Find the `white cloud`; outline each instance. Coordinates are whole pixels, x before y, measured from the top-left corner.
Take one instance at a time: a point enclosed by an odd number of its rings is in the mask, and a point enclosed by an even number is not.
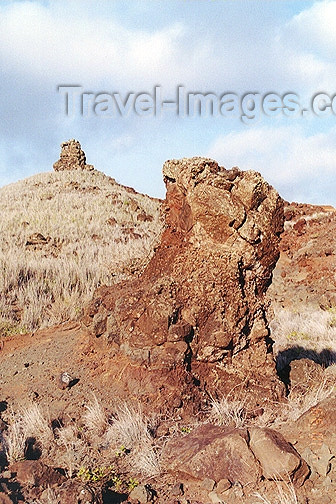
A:
[[[101,91],[98,86],[107,86],[106,92],[116,90],[117,86],[143,90],[159,84],[170,89],[181,83],[190,87],[191,92],[202,88],[247,92],[252,91],[291,90],[299,93],[308,88],[330,84],[330,74],[334,74],[336,69],[334,59],[327,61],[316,50],[325,47],[334,54],[336,46],[336,1],[320,2],[296,16],[286,24],[279,20],[277,30],[255,25],[255,19],[245,19],[240,27],[232,26],[231,30],[218,35],[218,26],[206,31],[207,20],[195,32],[195,27],[186,20],[182,22],[175,16],[168,17],[167,24],[155,29],[141,29],[127,26],[118,21],[112,10],[97,9],[95,16],[83,15],[79,1],[75,10],[71,2],[51,2],[46,6],[36,2],[23,1],[0,6],[0,59],[4,71],[49,85],[68,83],[87,84],[98,87],[94,91]],[[252,26],[263,34],[255,37],[252,44],[244,31],[251,32]],[[307,52],[307,46],[314,46],[315,51]],[[153,2],[153,17],[158,6]],[[244,5],[237,3],[237,10]]]
[[[326,0],[317,2],[311,7],[303,11],[294,17],[287,25],[284,31],[286,35],[290,37],[290,42],[294,44],[305,52],[319,52],[322,58],[332,59],[333,63],[335,61],[336,39],[336,0]]]
[[[209,156],[217,160],[227,168],[238,165],[242,170],[254,170],[259,172],[278,189],[282,196],[288,199],[297,199],[302,198],[303,201],[328,202],[335,201],[334,190],[336,183],[336,127],[325,134],[321,133],[306,137],[302,128],[294,126],[286,127],[263,127],[232,133],[219,137],[214,141],[209,150]],[[314,196],[320,186],[324,187],[324,192]]]
[[[169,75],[178,71],[178,44],[183,35],[183,25],[179,23],[168,24],[165,28],[151,32],[127,29],[116,22],[113,17],[87,18],[77,17],[74,11],[53,9],[53,4],[47,7],[33,2],[22,2],[0,7],[0,56],[7,71],[11,70],[23,76],[28,74],[36,78],[55,83],[59,79],[68,82],[88,81],[92,84],[103,80],[112,86],[116,83],[148,82],[155,83],[161,73]]]
[[[298,50],[303,33],[307,33],[314,28],[315,38],[321,40],[329,34],[329,39],[334,40],[336,36],[333,31],[336,15],[327,21],[330,29],[324,30],[326,17],[333,14],[327,10],[334,9],[336,2],[321,3],[301,13],[285,25],[279,21],[277,33],[261,25],[254,27],[255,20],[246,18],[241,27],[232,26],[230,32],[218,34],[218,26],[206,31],[207,21],[196,30],[192,23],[178,21],[176,15],[169,17],[166,24],[156,29],[132,28],[120,23],[111,11],[98,10],[95,16],[77,15],[81,10],[79,2],[77,11],[71,7],[71,2],[53,2],[45,6],[36,2],[16,2],[0,7],[0,56],[3,68],[23,77],[27,76],[48,83],[87,83],[91,85],[128,86],[152,86],[156,84],[167,86],[183,84],[198,88],[250,91],[292,86],[294,91],[320,82],[330,70],[335,69],[334,62],[326,62],[302,49]],[[252,44],[244,32],[251,32],[251,27],[265,32],[263,36],[256,36]],[[324,24],[312,21],[317,11]],[[153,2],[153,17],[158,6]],[[290,45],[286,42],[288,38],[294,40]]]
[[[188,154],[212,142],[211,154],[224,163],[261,170],[268,179],[288,196],[298,198],[298,187],[307,187],[303,197],[309,196],[311,180],[318,193],[317,170],[323,175],[330,194],[335,160],[335,131],[307,136],[304,130],[316,131],[328,127],[317,118],[305,123],[301,128],[290,126],[267,128],[252,125],[247,129],[215,139],[215,126],[200,119],[180,121],[178,128],[172,127],[172,121],[120,120],[105,122],[99,118],[87,121],[77,118],[72,121],[64,116],[62,97],[55,91],[58,84],[80,84],[88,91],[99,92],[151,92],[154,85],[161,85],[165,98],[169,99],[175,86],[183,83],[187,91],[208,91],[244,93],[296,92],[303,103],[310,94],[320,91],[335,91],[336,0],[317,2],[289,20],[275,1],[269,9],[267,2],[256,2],[247,14],[245,2],[228,2],[228,10],[224,12],[219,2],[185,2],[192,15],[182,17],[177,3],[158,0],[146,3],[146,16],[152,21],[141,27],[141,14],[135,23],[134,18],[141,2],[123,0],[125,12],[115,7],[122,2],[101,2],[57,0],[50,2],[34,1],[0,3],[0,64],[2,69],[0,115],[0,152],[11,152],[13,145],[31,146],[31,159],[20,157],[19,163],[31,163],[31,170],[37,170],[36,153],[57,149],[60,141],[75,136],[93,146],[101,143],[103,150],[108,146],[119,157],[127,153],[128,159],[139,157],[148,168],[154,170],[154,160],[177,144],[176,151]],[[7,162],[9,171],[19,162],[9,155]],[[40,163],[52,163],[44,154]],[[263,19],[264,8],[267,13],[267,22]],[[92,148],[92,157],[100,156]]]

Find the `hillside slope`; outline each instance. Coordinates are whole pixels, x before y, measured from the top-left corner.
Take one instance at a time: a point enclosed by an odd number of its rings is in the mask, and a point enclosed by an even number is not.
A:
[[[137,193],[133,190],[117,184],[115,180],[96,170],[90,171],[73,170],[39,174],[0,189],[0,331],[4,334],[15,331],[25,332],[71,319],[77,319],[85,302],[91,299],[94,289],[103,284],[109,285],[132,274],[148,260],[161,231],[160,210],[160,201]]]

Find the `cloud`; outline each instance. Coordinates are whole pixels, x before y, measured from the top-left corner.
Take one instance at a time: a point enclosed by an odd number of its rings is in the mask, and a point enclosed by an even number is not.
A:
[[[176,86],[182,84],[187,91],[248,93],[296,92],[303,101],[312,93],[333,87],[336,68],[334,57],[335,43],[335,1],[317,2],[291,18],[280,2],[252,2],[248,13],[244,2],[228,2],[225,11],[220,2],[143,1],[101,2],[57,0],[50,2],[36,1],[0,2],[0,62],[2,73],[0,84],[0,151],[2,180],[16,177],[50,168],[57,157],[60,142],[76,136],[89,151],[92,164],[98,159],[100,169],[109,172],[113,159],[113,166],[121,167],[122,181],[141,180],[141,191],[161,180],[161,156],[204,154],[204,146],[210,145],[215,157],[225,156],[225,162],[263,168],[265,175],[290,198],[308,197],[312,200],[311,192],[325,191],[320,178],[317,183],[315,166],[322,171],[328,191],[332,180],[334,130],[327,132],[327,122],[315,118],[298,128],[274,122],[270,128],[261,128],[255,124],[227,135],[232,124],[206,121],[201,118],[185,119],[165,117],[161,120],[135,118],[109,120],[65,117],[62,96],[55,90],[59,84],[80,84],[86,91],[101,92],[151,92],[155,85],[161,85],[165,98],[174,97]],[[136,170],[139,158],[146,169],[145,178]],[[224,134],[218,137],[219,127]],[[307,135],[308,129],[316,134]]]
[[[40,79],[44,82],[60,83],[64,82],[71,83],[109,84],[112,88],[118,84],[126,86],[149,83],[152,87],[160,77],[178,74],[183,67],[184,59],[182,55],[184,31],[183,24],[179,22],[168,23],[164,28],[151,31],[125,28],[112,15],[86,18],[79,17],[71,10],[55,8],[51,4],[47,7],[34,2],[22,2],[7,5],[0,8],[0,57],[8,71],[35,79]]]
[[[314,203],[326,203],[335,202],[334,190],[336,183],[336,127],[326,133],[322,133],[306,136],[302,128],[295,126],[287,127],[263,127],[232,133],[218,137],[209,148],[209,156],[217,160],[227,168],[238,165],[242,170],[254,170],[260,172],[268,181],[274,185],[284,198],[290,200],[294,199]]]
[[[336,0],[317,1],[312,7],[301,12],[295,16],[289,21],[284,29],[284,34],[289,38],[289,42],[304,52],[316,53],[318,52],[321,58],[331,60],[333,64],[335,60],[336,40]]]

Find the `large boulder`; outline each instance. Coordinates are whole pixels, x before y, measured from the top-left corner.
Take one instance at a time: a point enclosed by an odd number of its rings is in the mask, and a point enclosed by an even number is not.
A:
[[[291,480],[296,487],[301,486],[309,475],[309,469],[306,463],[297,452],[284,438],[281,434],[271,429],[254,428],[242,429],[223,427],[208,424],[204,424],[194,430],[188,435],[181,437],[176,436],[168,441],[163,450],[162,461],[167,471],[175,476],[178,480],[185,481],[191,480],[198,481],[198,486],[204,486],[205,479],[210,479],[216,486],[217,493],[221,493],[220,489],[226,481],[226,489],[238,484],[243,487],[256,485],[261,479],[286,481],[288,484]]]
[[[312,472],[312,478],[319,476],[324,478],[328,476],[336,492],[336,462],[335,458],[336,450],[336,426],[335,421],[336,399],[334,393],[327,398],[312,407],[298,418],[295,422],[288,422],[281,427],[281,431],[288,441],[292,443],[300,454],[308,463]]]
[[[98,337],[104,334],[115,351],[126,355],[135,363],[155,369],[171,369],[180,365],[211,382],[209,369],[216,367],[216,375],[233,369],[235,373],[240,372],[239,380],[252,390],[253,383],[264,390],[271,380],[273,389],[278,387],[265,314],[264,295],[271,281],[272,271],[278,258],[279,237],[283,227],[283,201],[275,190],[256,172],[242,172],[237,169],[226,170],[210,159],[193,158],[165,162],[163,172],[167,193],[164,207],[166,227],[159,246],[143,274],[133,281],[123,282],[115,286],[99,288],[85,313],[84,324]],[[231,382],[228,376],[226,382],[231,387]]]
[[[271,429],[264,429],[253,427],[249,429],[250,440],[249,445],[256,458],[260,464],[264,478],[272,480],[285,480],[290,478],[296,485],[301,486],[309,475],[309,468],[306,462],[302,459],[298,453],[285,439],[281,434]]]
[[[238,482],[243,486],[247,484],[256,483],[261,477],[260,467],[248,445],[248,434],[246,429],[223,428],[218,426],[204,424],[188,435],[183,437],[175,437],[168,442],[163,452],[163,461],[167,470],[175,475],[179,475],[182,480],[190,478],[202,481],[207,477],[217,483],[222,480],[227,480],[234,484]]]

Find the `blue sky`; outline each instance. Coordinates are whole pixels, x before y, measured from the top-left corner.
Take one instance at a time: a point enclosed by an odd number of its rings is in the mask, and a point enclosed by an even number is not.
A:
[[[60,84],[79,84],[84,91],[118,93],[123,97],[130,93],[150,92],[159,84],[166,99],[174,97],[178,85],[183,85],[186,91],[222,94],[231,92],[242,98],[246,93],[277,94],[295,93],[306,107],[312,95],[323,92],[333,97],[336,93],[336,1],[238,0],[156,0],[79,1],[65,0],[34,1],[1,1],[0,8],[0,186],[52,168],[59,155],[61,142],[70,138],[79,139],[87,155],[87,161],[124,184],[154,196],[164,197],[161,168],[166,159],[198,155],[214,157],[223,166],[258,170],[288,200],[336,205],[336,115],[331,112],[320,117],[310,112],[289,117],[281,113],[273,116],[258,114],[257,119],[244,124],[240,117],[179,117],[173,112],[164,112],[161,117],[140,117],[131,112],[128,117],[66,116],[63,98],[57,90]]]

